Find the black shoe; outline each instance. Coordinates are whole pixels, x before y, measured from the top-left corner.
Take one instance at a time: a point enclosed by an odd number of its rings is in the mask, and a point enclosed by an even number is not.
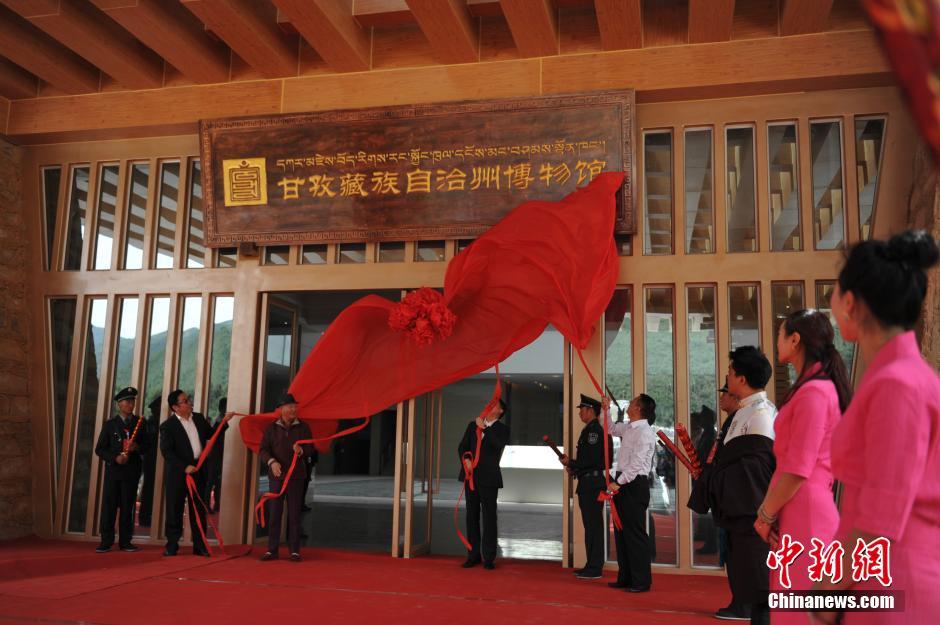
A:
[[[492,562],[484,562],[483,564],[483,568],[487,570],[494,570],[496,565]]]
[[[140,548],[132,544],[129,544],[125,545],[121,545],[119,549],[123,552],[135,552],[140,551]]]
[[[650,591],[651,586],[647,585],[648,586],[631,586],[627,588],[627,592],[634,593],[642,593]]]
[[[576,576],[581,573],[586,569],[582,568],[581,569],[577,569],[572,572],[575,576]]]
[[[178,555],[178,551],[179,550],[175,549],[166,548],[164,552],[163,553],[164,556],[169,557],[177,556]]]
[[[193,553],[193,555],[197,556],[206,557],[210,557],[210,552],[206,549],[198,549],[194,548]]]
[[[477,559],[469,558],[463,562],[461,566],[463,568],[471,568],[481,563],[481,560]]]
[[[261,561],[269,561],[278,559],[277,553],[266,551],[260,558]]]
[[[599,579],[603,577],[600,571],[593,571],[584,569],[579,572],[575,574],[575,578],[588,580],[593,579]]]
[[[302,559],[301,555],[295,552],[290,554],[290,560],[294,562],[300,562]]]
[[[105,553],[110,551],[112,547],[111,545],[100,544],[99,546],[95,548],[96,553]]]
[[[750,609],[747,607],[743,607],[732,604],[724,608],[719,609],[714,613],[714,617],[721,620],[731,620],[750,621]]]
[[[630,585],[625,582],[619,581],[614,581],[616,582],[611,582],[607,583],[608,587],[617,589],[628,588],[629,586]]]

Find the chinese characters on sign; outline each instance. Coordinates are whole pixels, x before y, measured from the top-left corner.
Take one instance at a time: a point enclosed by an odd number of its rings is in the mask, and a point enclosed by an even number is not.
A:
[[[615,228],[616,233],[633,233],[633,91],[432,105],[406,106],[201,122],[200,145],[208,242],[215,247],[249,240],[258,244],[458,238],[480,235],[522,202],[534,200],[556,201],[589,183],[603,171],[626,171],[626,182],[618,201]]]
[[[466,191],[475,191],[481,189],[528,190],[530,185],[563,186],[572,178],[572,168],[576,173],[576,186],[580,187],[591,182],[607,165],[607,161],[594,159],[588,162],[577,160],[571,168],[567,163],[542,163],[535,171],[537,178],[533,176],[532,163],[520,163],[504,167],[473,166],[469,172],[460,168],[428,170],[417,168],[401,173],[393,171],[372,171],[368,173],[350,173],[329,175],[325,172],[303,177],[292,175],[281,175],[276,184],[281,190],[281,200],[299,200],[305,195],[311,197],[368,197],[372,195],[390,195]],[[227,196],[225,206],[245,204],[241,196]]]
[[[859,538],[856,543],[851,554],[853,581],[860,582],[874,579],[886,588],[891,586],[892,580],[890,569],[890,542],[887,538],[881,537],[867,543]],[[840,541],[836,540],[828,545],[816,538],[812,538],[808,555],[812,562],[808,567],[810,581],[819,582],[825,577],[837,584],[843,577],[843,557],[846,552]],[[778,550],[768,552],[767,565],[770,570],[778,572],[781,587],[791,589],[790,567],[804,550],[804,546],[800,541],[796,541],[788,534],[784,534],[781,538]]]

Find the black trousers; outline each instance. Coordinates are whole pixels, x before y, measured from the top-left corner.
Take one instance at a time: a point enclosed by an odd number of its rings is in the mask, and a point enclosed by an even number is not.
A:
[[[200,534],[196,519],[198,514],[203,527],[208,532],[204,509],[200,506],[196,505],[189,496],[185,480],[185,474],[167,473],[165,477],[166,510],[165,531],[167,542],[167,548],[174,551],[178,548],[178,544],[183,532],[183,520],[184,502],[188,503],[189,520],[193,543],[194,552],[205,550],[206,546]],[[198,473],[194,473],[194,478],[197,492],[203,492],[205,485],[205,478]]]
[[[587,560],[584,568],[586,571],[600,573],[603,569],[605,561],[604,544],[605,540],[604,533],[605,528],[603,511],[605,503],[597,501],[600,490],[593,488],[585,488],[583,492],[578,491],[578,497],[585,537],[585,548]]]
[[[283,496],[268,500],[267,504],[268,540],[268,551],[277,554],[280,542],[281,528],[285,499],[288,513],[287,523],[288,545],[290,553],[299,553],[301,545],[301,516],[305,490],[305,479],[290,479]],[[269,492],[280,492],[284,481],[280,479],[269,479]]]
[[[752,528],[749,532],[728,531],[728,554],[727,570],[728,578],[734,600],[752,606],[752,617],[754,614],[754,607],[768,602],[769,586],[769,570],[765,562],[770,548]]]
[[[470,490],[469,485],[465,483],[467,537],[472,547],[468,555],[469,559],[493,562],[496,558],[498,533],[497,524],[497,506],[498,488],[475,485],[475,490]],[[482,517],[482,540],[481,537],[481,515]]]
[[[118,522],[119,542],[121,546],[129,545],[132,541],[134,526],[134,516],[137,498],[137,491],[140,475],[119,477],[112,476],[106,471],[104,482],[100,523],[101,544],[107,546],[113,545],[115,536],[115,519],[119,512]]]
[[[219,458],[215,458],[208,461],[203,465],[206,472],[206,478],[204,487],[201,493],[200,493],[204,503],[214,512],[220,508],[221,485],[222,473],[222,466]],[[214,507],[211,499],[213,490],[215,491],[215,503]]]
[[[650,496],[648,476],[643,475],[622,486],[614,498],[614,502],[622,525],[622,530],[613,530],[618,563],[618,581],[633,587],[647,587],[651,585],[651,561],[652,553],[650,536],[647,532],[646,525]]]

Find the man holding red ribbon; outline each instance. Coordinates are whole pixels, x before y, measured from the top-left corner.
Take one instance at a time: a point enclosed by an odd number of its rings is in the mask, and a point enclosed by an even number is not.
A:
[[[580,435],[577,445],[577,457],[572,459],[565,455],[559,460],[578,481],[577,492],[584,530],[587,561],[585,567],[575,572],[575,576],[580,579],[601,579],[604,564],[606,560],[604,552],[604,502],[597,497],[606,491],[606,476],[610,467],[609,461],[613,456],[613,446],[612,439],[608,434],[606,442],[607,451],[605,456],[604,441],[604,429],[598,419],[601,409],[601,402],[582,393],[579,407],[579,416],[585,426]]]
[[[486,417],[482,415],[469,423],[458,447],[458,453],[461,459],[461,468],[458,480],[465,482],[467,537],[471,546],[466,560],[462,566],[469,569],[482,561],[485,569],[491,570],[495,568],[494,562],[497,549],[497,502],[498,490],[504,486],[499,465],[505,447],[509,439],[509,427],[500,420],[505,411],[505,403],[500,398]],[[481,537],[481,510],[482,514],[482,542]]]
[[[276,493],[284,492],[284,497],[269,498],[268,549],[261,557],[261,561],[277,560],[285,496],[288,509],[288,544],[291,560],[297,562],[301,561],[300,549],[301,543],[301,515],[306,489],[307,465],[304,459],[316,452],[311,443],[298,443],[313,438],[310,427],[296,416],[297,402],[291,394],[285,393],[279,397],[276,408],[280,413],[280,417],[265,429],[260,447],[260,459],[268,468],[269,492]],[[296,464],[289,476],[285,475],[292,463]],[[285,489],[284,479],[289,480]]]
[[[608,432],[622,439],[615,458],[617,469],[614,482],[609,487],[616,493],[613,500],[621,523],[621,528],[613,528],[618,564],[617,580],[608,584],[611,588],[622,588],[635,593],[648,591],[652,585],[650,537],[646,528],[647,512],[650,499],[650,489],[649,476],[656,447],[657,438],[651,426],[655,421],[656,402],[649,395],[641,394],[629,402],[626,422],[613,422],[610,417],[610,400],[607,396],[601,399]]]
[[[142,469],[142,453],[148,453],[148,438],[142,428],[146,427],[142,418],[133,414],[138,390],[132,387],[126,387],[113,396],[118,405],[119,413],[104,424],[96,444],[95,453],[105,464],[102,510],[100,522],[101,543],[95,550],[100,554],[111,550],[115,536],[115,518],[119,510],[119,546],[122,551],[134,552],[140,549],[132,544],[137,491]]]
[[[197,473],[198,459],[212,434],[211,426],[202,414],[193,412],[193,407],[188,394],[181,390],[174,390],[167,396],[171,415],[160,427],[160,447],[165,463],[164,481],[166,500],[165,532],[167,539],[164,556],[176,556],[183,531],[182,519],[184,502],[188,499],[188,511],[193,540],[193,554],[200,556],[210,555],[202,536],[201,528],[206,525],[205,508],[196,505],[187,485],[187,475],[191,475],[198,493],[204,489],[205,478]]]

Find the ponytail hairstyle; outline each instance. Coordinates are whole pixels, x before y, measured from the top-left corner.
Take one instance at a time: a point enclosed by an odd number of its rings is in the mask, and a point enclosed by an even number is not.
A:
[[[779,407],[786,405],[803,385],[812,380],[830,380],[834,385],[838,394],[840,410],[845,411],[851,399],[852,391],[845,363],[834,345],[834,330],[827,315],[813,309],[806,309],[791,313],[783,322],[784,332],[788,336],[798,332],[805,357],[804,367],[799,378],[786,394]],[[812,375],[807,373],[815,363],[821,364],[821,369]]]
[[[886,241],[871,240],[860,242],[851,248],[838,278],[841,293],[851,292],[865,303],[875,320],[883,327],[899,326],[909,331],[917,323],[926,294],[927,286],[926,271],[937,263],[940,258],[940,250],[934,238],[924,230],[903,232]]]

